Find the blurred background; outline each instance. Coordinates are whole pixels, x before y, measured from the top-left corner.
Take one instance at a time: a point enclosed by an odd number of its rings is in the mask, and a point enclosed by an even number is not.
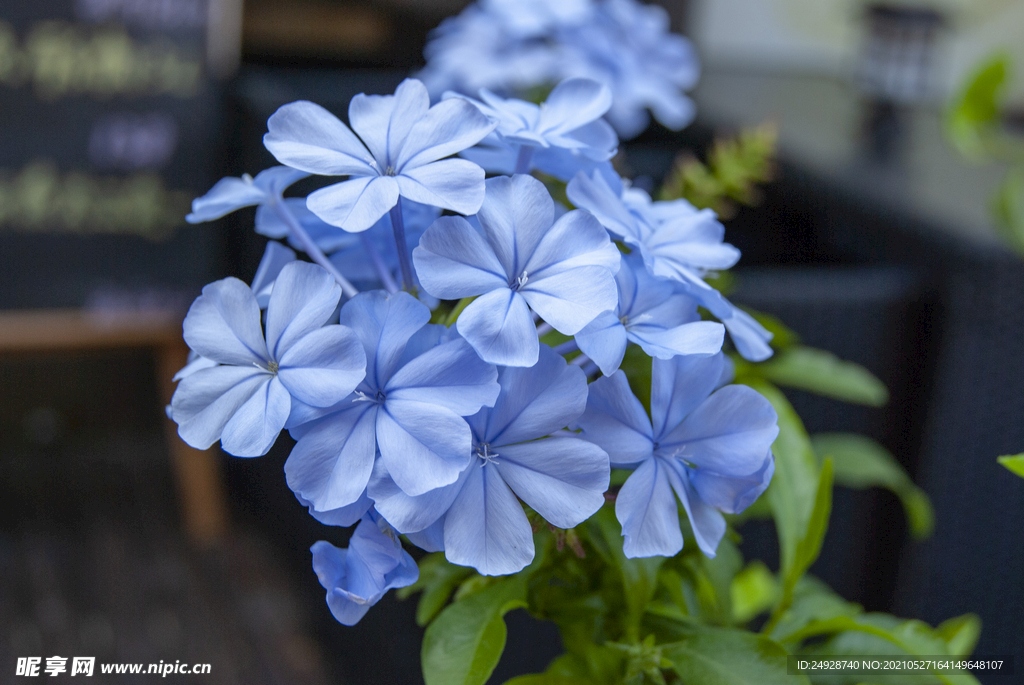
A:
[[[354,629],[334,623],[310,564],[309,545],[321,538],[343,545],[347,533],[316,524],[288,491],[281,468],[292,443],[284,435],[269,455],[252,461],[184,448],[163,416],[172,374],[183,363],[180,318],[205,283],[230,275],[251,280],[266,241],[252,232],[252,209],[197,227],[183,223],[191,201],[224,175],[253,174],[275,162],[260,144],[268,116],[280,105],[300,98],[318,102],[343,118],[355,93],[388,93],[422,62],[429,29],[468,3],[456,0],[6,0],[0,7],[0,601],[0,683],[13,682],[17,656],[96,656],[100,662],[211,662],[210,683],[420,683],[415,604],[387,597]],[[1024,483],[997,465],[995,456],[1024,452],[1024,264],[1014,246],[1014,221],[1024,222],[1024,180],[1014,200],[1009,150],[1024,147],[1024,78],[1005,80],[998,143],[968,158],[947,137],[949,107],[985,60],[1001,50],[1006,63],[1024,69],[1024,0],[927,0],[881,3],[858,0],[661,0],[676,30],[692,38],[703,61],[695,123],[678,133],[657,126],[623,145],[622,166],[653,186],[666,176],[681,149],[704,158],[715,137],[770,121],[780,132],[776,175],[754,208],[743,208],[726,223],[727,239],[743,251],[732,300],[781,317],[807,343],[864,365],[888,384],[893,398],[885,409],[854,407],[796,391],[787,392],[810,431],[858,431],[884,443],[933,499],[936,532],[926,541],[911,541],[897,497],[882,490],[838,491],[826,545],[814,571],[851,601],[933,624],[968,611],[982,616],[979,655],[1014,655],[1024,669]],[[492,681],[542,669],[559,650],[557,630],[512,612],[508,649]],[[772,527],[754,522],[744,527],[744,552],[776,563]]]

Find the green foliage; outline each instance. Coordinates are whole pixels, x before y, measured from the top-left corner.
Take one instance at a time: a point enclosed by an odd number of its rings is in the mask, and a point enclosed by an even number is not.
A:
[[[1024,165],[1010,170],[1007,174],[992,200],[992,210],[996,221],[996,225],[1004,239],[1020,254],[1024,254]]]
[[[1019,476],[1024,477],[1024,454],[1012,456],[1004,456],[998,457],[997,461],[1009,470]]]
[[[786,663],[787,651],[769,638],[742,630],[715,628],[700,626],[693,629],[691,634],[679,641],[662,647],[662,655],[671,662],[673,669],[683,683],[706,685],[796,685],[808,682],[805,676],[788,675]]]
[[[422,646],[422,665],[426,685],[484,685],[499,661],[508,633],[502,616],[512,609],[527,606],[525,579],[520,575],[513,575],[491,585],[485,589],[447,607],[427,628]]]
[[[980,636],[981,624],[980,618],[974,614],[964,614],[964,615],[952,618],[945,621],[937,627],[936,631],[946,642],[949,654],[959,657],[966,657],[972,654]]]
[[[745,623],[772,607],[777,601],[780,595],[780,588],[775,576],[761,560],[753,560],[734,577],[730,590],[732,607],[734,620],[738,623]]]
[[[852,403],[876,407],[884,406],[888,400],[888,392],[884,384],[862,366],[840,359],[828,352],[799,345],[794,345],[782,351],[768,361],[757,366],[757,371],[766,379],[776,384],[802,390]]]
[[[472,569],[451,564],[446,561],[443,553],[433,553],[419,561],[419,577],[416,583],[397,591],[399,599],[405,599],[417,592],[422,592],[417,608],[416,619],[418,625],[422,627],[434,619],[444,606],[457,586],[472,574]]]
[[[672,172],[665,182],[658,199],[663,200],[685,199],[699,208],[710,208],[724,218],[734,216],[737,204],[752,206],[760,202],[756,185],[771,180],[774,174],[773,160],[778,136],[777,127],[769,123],[758,127],[746,128],[733,138],[715,140],[706,164],[688,154],[681,156],[676,162]]]
[[[1008,53],[1000,52],[990,58],[979,67],[951,104],[946,114],[946,128],[949,139],[962,154],[974,159],[983,159],[989,156],[992,145],[992,137],[998,135],[1003,96],[1005,92],[1010,68],[1010,58]]]
[[[917,539],[928,537],[934,528],[934,514],[928,495],[913,483],[904,469],[885,448],[869,438],[853,434],[832,433],[812,436],[812,444],[819,457],[829,456],[834,460],[836,484],[858,489],[880,487],[887,488],[899,497],[903,505],[911,533]]]

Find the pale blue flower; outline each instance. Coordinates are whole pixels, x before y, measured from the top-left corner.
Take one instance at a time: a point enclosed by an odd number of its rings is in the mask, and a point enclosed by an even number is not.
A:
[[[611,159],[617,151],[618,140],[613,128],[600,118],[612,104],[612,95],[607,87],[595,81],[576,78],[560,82],[541,105],[515,99],[504,99],[483,88],[480,92],[481,101],[448,92],[445,98],[465,98],[498,124],[495,132],[482,142],[479,156],[476,148],[467,149],[461,156],[477,162],[489,171],[527,173],[534,168],[546,173],[553,171],[564,173],[566,164],[579,159],[572,174],[563,176],[567,181],[578,169]],[[556,153],[545,158],[543,151]]]
[[[184,337],[192,351],[220,365],[200,370],[183,378],[172,399],[171,411],[186,444],[206,450],[219,439],[226,452],[242,457],[265,455],[284,426],[294,401],[313,406],[328,407],[350,394],[366,373],[366,357],[354,332],[343,325],[324,325],[334,312],[342,292],[333,278],[318,266],[298,261],[284,265],[277,277],[266,313],[266,338],[261,327],[261,312],[253,291],[238,279],[230,278],[207,285],[191,307],[183,323]]]
[[[725,325],[737,349],[744,358],[760,362],[773,355],[769,343],[773,335],[749,315],[736,307],[704,280],[708,274],[731,267],[739,259],[740,253],[735,247],[723,242],[724,228],[711,210],[698,210],[685,200],[653,202],[645,192],[631,187],[600,168],[589,174],[578,173],[567,186],[567,196],[575,205],[591,212],[613,236],[640,252],[649,272],[658,277],[678,283],[687,294],[708,310]]]
[[[721,350],[725,330],[720,323],[700,321],[696,301],[681,292],[672,282],[651,276],[638,255],[625,255],[616,278],[620,300],[616,308],[600,315],[575,336],[579,349],[597,364],[606,377],[618,368],[624,356],[628,341],[637,344],[650,356],[667,359],[677,355],[713,355]]]
[[[206,194],[194,200],[192,204],[192,212],[186,216],[186,220],[192,224],[214,220],[239,209],[250,206],[271,204],[281,199],[284,189],[310,174],[288,167],[278,166],[268,168],[261,172],[254,178],[246,174],[241,177],[226,177],[217,182]]]
[[[614,308],[618,300],[614,277],[619,265],[619,253],[600,224],[587,212],[571,211],[554,222],[554,204],[543,184],[528,175],[488,179],[486,198],[477,216],[483,234],[462,217],[441,217],[424,234],[413,254],[419,279],[427,293],[446,300],[480,295],[460,314],[456,328],[486,362],[511,366],[532,366],[537,360],[539,345],[531,310],[560,332],[573,336],[604,311]]]
[[[682,549],[683,541],[675,497],[681,500],[701,551],[713,557],[727,526],[721,513],[740,513],[765,491],[775,469],[770,447],[778,433],[777,416],[769,401],[747,386],[731,385],[715,390],[723,375],[723,358],[721,354],[710,357],[678,356],[668,361],[652,360],[651,421],[630,388],[621,370],[592,383],[586,410],[576,423],[583,430],[582,437],[606,449],[613,465],[636,467],[616,497],[616,515],[622,526],[626,557],[673,556]]]
[[[321,584],[327,591],[326,600],[333,616],[343,625],[354,626],[389,589],[407,587],[418,579],[418,568],[410,555],[403,550],[397,535],[387,523],[371,512],[364,517],[354,531],[347,549],[340,549],[325,541],[318,541],[310,549],[313,555],[313,567]]]
[[[610,475],[608,458],[602,449],[577,437],[558,433],[581,414],[586,405],[587,389],[585,374],[543,345],[536,365],[530,368],[503,367],[499,374],[501,392],[492,410],[485,408],[469,419],[473,437],[471,462],[453,484],[412,498],[397,487],[382,464],[375,469],[368,491],[378,511],[400,531],[409,533],[410,540],[430,550],[443,549],[449,562],[473,567],[486,576],[515,573],[533,561],[534,551],[532,528],[517,497],[557,528],[572,528],[588,518],[602,506]]]
[[[285,198],[280,200],[292,217],[305,231],[321,251],[328,254],[358,244],[358,237],[323,221],[307,208],[305,198]],[[258,234],[277,239],[286,238],[292,246],[298,249],[304,249],[303,243],[297,239],[291,228],[274,205],[269,203],[260,205],[257,210],[255,220],[255,229]]]
[[[356,95],[349,105],[351,129],[321,106],[303,100],[285,105],[269,118],[264,144],[277,159],[286,165],[314,174],[350,177],[313,193],[307,198],[307,207],[323,220],[351,232],[365,231],[396,205],[400,197],[470,215],[477,211],[484,197],[483,169],[463,159],[444,159],[481,141],[495,126],[473,106],[463,101],[446,101],[431,107],[426,89],[418,80],[405,79],[392,96]]]
[[[389,295],[381,290],[360,294],[341,307],[340,322],[356,332],[368,358],[366,376],[351,395],[328,409],[298,407],[289,420],[289,430],[298,441],[284,466],[289,487],[318,512],[329,512],[352,504],[362,497],[377,455],[400,487],[413,496],[453,483],[470,460],[471,432],[464,418],[493,403],[499,391],[496,368],[480,360],[468,343],[441,326],[427,325],[431,312],[406,292]]]

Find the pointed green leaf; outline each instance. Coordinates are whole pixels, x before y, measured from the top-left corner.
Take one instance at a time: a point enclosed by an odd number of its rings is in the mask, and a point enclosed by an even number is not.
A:
[[[997,461],[1009,470],[1019,476],[1024,477],[1024,454],[1011,456],[1004,456],[998,457]]]
[[[781,386],[790,387],[848,402],[876,407],[884,406],[888,400],[888,391],[883,383],[862,366],[842,360],[826,351],[795,344],[757,367],[766,379]]]
[[[732,610],[734,620],[739,623],[745,623],[770,608],[778,600],[780,593],[780,588],[775,576],[761,560],[754,560],[738,573],[733,580],[731,587]]]
[[[961,657],[966,657],[972,654],[981,633],[981,620],[976,614],[968,613],[945,621],[936,628],[936,632],[945,640],[950,654]]]
[[[930,535],[934,527],[934,514],[928,495],[913,483],[904,469],[884,447],[871,439],[861,435],[841,433],[812,435],[812,446],[819,457],[829,456],[834,460],[836,484],[853,488],[882,487],[888,489],[899,497],[903,505],[911,533],[916,538],[923,538]]]
[[[452,564],[446,561],[443,553],[435,553],[424,557],[418,564],[420,572],[417,582],[398,591],[399,598],[404,599],[417,592],[422,592],[417,608],[416,617],[417,626],[424,626],[437,616],[457,586],[473,573],[472,569]]]
[[[503,617],[509,610],[526,606],[526,588],[524,576],[518,574],[503,579],[487,588],[447,607],[428,627],[424,636],[421,660],[426,685],[484,685],[496,666],[505,646],[507,631]]]

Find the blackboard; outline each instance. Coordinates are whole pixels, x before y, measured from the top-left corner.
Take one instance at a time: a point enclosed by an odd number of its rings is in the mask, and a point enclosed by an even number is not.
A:
[[[210,74],[207,33],[219,0],[5,0],[0,9],[0,298],[0,309],[107,304],[138,306],[191,300],[204,283],[219,277],[220,236],[208,226],[188,226],[184,221],[191,199],[205,192],[216,180],[221,158],[222,87]]]

